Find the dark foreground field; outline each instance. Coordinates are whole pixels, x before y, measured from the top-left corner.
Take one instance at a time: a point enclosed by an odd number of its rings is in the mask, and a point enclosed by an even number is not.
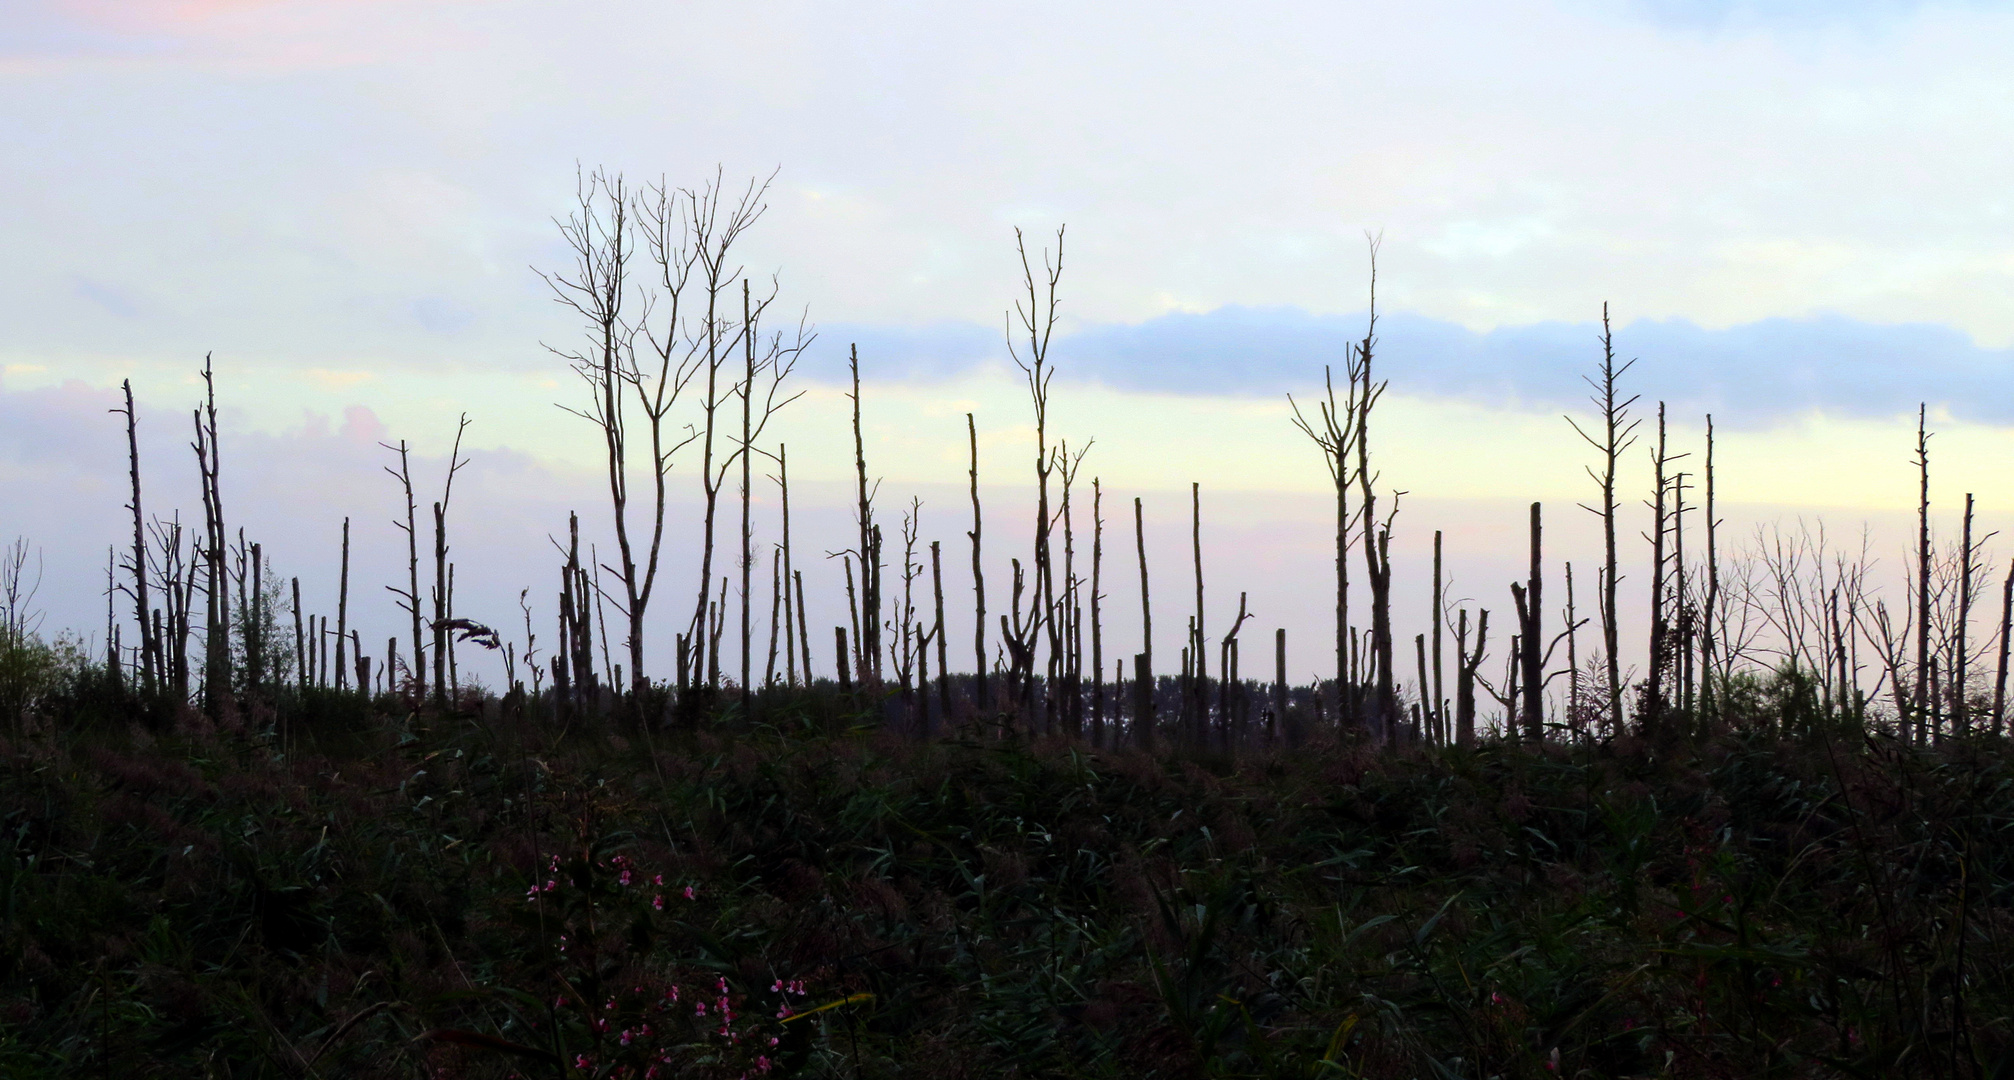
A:
[[[1917,750],[1821,724],[1795,740],[1758,732],[1696,743],[1378,751],[1347,739],[1238,759],[1094,752],[1080,745],[984,736],[917,744],[871,729],[828,693],[766,698],[755,721],[730,710],[691,731],[625,732],[486,714],[422,715],[329,693],[292,703],[282,737],[267,716],[30,731],[1,743],[0,1075],[15,1076],[989,1077],[2002,1076],[2014,1058],[2014,761],[1999,741]]]

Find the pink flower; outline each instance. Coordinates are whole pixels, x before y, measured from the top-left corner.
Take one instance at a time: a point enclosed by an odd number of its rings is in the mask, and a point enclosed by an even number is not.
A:
[[[695,891],[693,887],[688,885],[683,890],[684,899],[691,900],[695,899]]]
[[[661,893],[653,898],[653,908],[658,911],[664,910],[664,899]]]

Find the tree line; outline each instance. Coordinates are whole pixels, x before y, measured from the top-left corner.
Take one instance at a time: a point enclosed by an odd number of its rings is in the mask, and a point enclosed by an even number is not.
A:
[[[1717,509],[1712,415],[1698,462],[1669,441],[1666,408],[1631,393],[1605,305],[1587,416],[1564,418],[1593,454],[1586,510],[1602,525],[1591,616],[1564,562],[1561,599],[1549,608],[1542,504],[1528,508],[1528,571],[1495,609],[1510,640],[1491,663],[1490,606],[1449,599],[1440,531],[1434,531],[1430,615],[1406,658],[1394,634],[1392,544],[1404,494],[1383,481],[1377,410],[1388,388],[1377,335],[1377,238],[1371,238],[1368,322],[1306,402],[1290,396],[1291,422],[1325,464],[1335,497],[1333,674],[1303,686],[1289,683],[1286,630],[1274,629],[1271,671],[1241,660],[1248,596],[1215,637],[1207,619],[1200,484],[1190,487],[1193,610],[1183,600],[1180,656],[1157,664],[1143,500],[1132,503],[1142,650],[1109,657],[1105,488],[1085,467],[1095,442],[1058,433],[1050,415],[1066,232],[1037,249],[1016,229],[1019,286],[1003,328],[1032,419],[1033,510],[1003,592],[988,596],[976,420],[967,413],[971,638],[969,667],[951,660],[943,541],[921,536],[919,501],[899,510],[890,536],[861,428],[862,356],[849,349],[854,528],[816,558],[838,561],[847,617],[817,649],[806,609],[805,553],[793,544],[784,420],[800,393],[792,377],[816,335],[806,316],[782,313],[778,278],[759,281],[741,264],[741,241],[764,217],[771,177],[677,187],[583,172],[570,211],[555,222],[571,261],[540,275],[584,334],[547,351],[576,378],[574,395],[558,404],[596,439],[613,548],[583,542],[577,511],[556,547],[556,621],[543,651],[528,584],[520,593],[522,633],[458,615],[449,523],[467,416],[460,417],[436,499],[423,492],[407,440],[383,444],[403,507],[406,575],[384,586],[407,618],[374,657],[350,617],[350,519],[344,518],[334,620],[303,607],[299,581],[274,578],[264,547],[227,517],[216,382],[208,357],[190,427],[202,502],[200,523],[147,512],[133,385],[122,383],[132,537],[107,556],[105,674],[156,717],[192,707],[216,716],[292,693],[387,694],[434,711],[504,708],[647,729],[759,713],[814,685],[919,736],[959,729],[1065,736],[1103,746],[1235,748],[1298,743],[1319,732],[1352,732],[1380,744],[1470,744],[1498,717],[1503,733],[1529,740],[1706,734],[1734,725],[1882,725],[1918,743],[2004,728],[2014,564],[2001,583],[1998,626],[1972,632],[1992,571],[1968,493],[1956,544],[1932,536],[1928,408],[1917,412],[1918,525],[1904,605],[1890,606],[1873,585],[1871,552],[1838,548],[1820,530],[1772,528],[1730,547]],[[1623,463],[1639,451],[1650,459],[1649,575],[1640,582],[1649,616],[1641,670],[1627,664],[1621,630]],[[698,555],[668,621],[658,600],[680,572],[666,555],[675,464],[699,478]],[[17,652],[32,637],[22,585],[28,548],[15,544],[0,593],[0,645]],[[467,646],[500,654],[507,687],[494,696],[463,684],[456,653]],[[756,545],[757,479],[778,492],[777,541]],[[651,671],[645,643],[662,626],[672,632],[672,671]],[[758,573],[769,562],[767,637],[763,637]],[[25,690],[2,701],[20,714]]]

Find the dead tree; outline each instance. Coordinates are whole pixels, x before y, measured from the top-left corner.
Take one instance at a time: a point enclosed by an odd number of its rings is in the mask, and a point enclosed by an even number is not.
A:
[[[305,689],[309,684],[305,635],[299,577],[294,577],[291,584],[292,592],[292,606],[296,647],[295,651],[297,682],[297,687]]]
[[[126,569],[132,578],[129,594],[134,603],[135,615],[140,636],[139,663],[142,689],[150,698],[158,691],[161,666],[160,642],[151,629],[147,565],[147,546],[142,505],[140,462],[137,440],[137,416],[130,379],[122,380],[123,408],[112,410],[125,416],[129,454],[129,472],[131,499],[129,506],[133,523],[133,545]]]
[[[1200,484],[1192,481],[1192,546],[1195,588],[1195,613],[1191,629],[1192,646],[1191,685],[1193,700],[1191,705],[1192,741],[1199,746],[1204,742],[1203,735],[1209,724],[1208,692],[1207,637],[1205,625],[1204,580],[1200,541]]]
[[[205,514],[205,537],[202,548],[206,604],[204,677],[205,708],[212,717],[219,716],[231,692],[230,617],[226,561],[227,533],[220,492],[220,455],[211,357],[206,354],[202,375],[206,401],[194,414],[196,439],[192,446],[197,455]]]
[[[1324,366],[1325,399],[1318,403],[1319,427],[1302,414],[1299,404],[1289,396],[1295,425],[1321,450],[1335,490],[1336,506],[1335,555],[1336,589],[1335,610],[1336,712],[1339,722],[1349,711],[1351,688],[1349,605],[1350,488],[1353,481],[1349,466],[1356,426],[1356,364],[1353,358],[1346,364],[1347,388],[1344,400],[1338,403],[1334,390],[1332,367]]]
[[[1920,403],[1916,462],[1919,469],[1919,521],[1916,576],[1916,660],[1915,685],[1912,701],[1914,719],[1908,726],[1917,742],[1926,741],[1927,730],[1930,641],[1932,545],[1929,518],[1929,488],[1927,407]]]
[[[2008,678],[2010,647],[2010,630],[2014,630],[2014,561],[2010,561],[2009,570],[2003,586],[2003,611],[1996,642],[1998,654],[1992,715],[1992,734],[1997,737],[2004,732],[2006,690]]]
[[[1371,649],[1373,687],[1367,715],[1374,740],[1390,741],[1396,727],[1398,712],[1393,665],[1393,640],[1390,605],[1391,567],[1389,552],[1390,534],[1402,492],[1392,493],[1392,506],[1381,524],[1377,517],[1376,475],[1370,467],[1370,416],[1387,385],[1374,380],[1376,258],[1380,244],[1375,238],[1370,245],[1370,301],[1366,335],[1356,347],[1354,370],[1356,416],[1354,438],[1357,460],[1355,469],[1363,524],[1363,545],[1372,604]]]
[[[991,707],[988,678],[988,660],[985,642],[986,628],[986,598],[981,554],[982,536],[982,517],[978,483],[978,454],[975,419],[973,413],[967,413],[970,449],[970,493],[973,515],[972,529],[968,533],[972,550],[972,567],[975,608],[974,646],[975,650],[975,705],[982,713]]]
[[[781,569],[781,547],[772,548],[772,576],[771,605],[767,656],[763,684],[765,688],[772,688],[776,685],[777,661],[779,650],[779,630],[781,626],[787,634],[787,624],[781,624],[782,610],[785,591]]]
[[[1061,680],[1051,696],[1053,703],[1057,698],[1068,730],[1073,738],[1083,735],[1082,650],[1082,604],[1079,597],[1080,582],[1074,570],[1074,527],[1072,513],[1072,492],[1084,457],[1092,445],[1088,443],[1073,455],[1064,439],[1057,454],[1057,463],[1062,483],[1060,517],[1064,532],[1064,551],[1063,594],[1052,617],[1062,630]]]
[[[448,563],[447,520],[454,476],[468,463],[459,454],[463,433],[469,424],[465,413],[459,419],[441,499],[433,504],[435,581],[432,591],[434,615],[432,622],[433,697],[437,708],[445,709],[448,705],[450,649],[448,623],[450,619],[450,568]]]
[[[1093,538],[1090,606],[1091,610],[1092,670],[1092,741],[1094,746],[1102,748],[1105,743],[1105,686],[1102,661],[1101,609],[1102,520],[1102,492],[1098,477],[1093,477]]]
[[[735,242],[767,211],[763,200],[775,175],[758,182],[752,178],[732,207],[726,205],[719,174],[699,191],[684,191],[686,212],[685,237],[690,244],[701,291],[699,325],[686,331],[692,344],[692,381],[704,373],[704,395],[700,402],[701,482],[704,503],[699,583],[687,640],[706,656],[704,667],[708,689],[718,689],[719,658],[711,652],[716,636],[712,631],[712,577],[719,495],[733,456],[716,454],[720,410],[735,390],[731,373],[723,387],[722,375],[749,327],[732,323],[724,304],[729,291],[742,277],[742,268],[732,263]],[[702,667],[696,653],[692,667]]]
[[[1447,703],[1444,696],[1443,673],[1443,628],[1445,620],[1442,530],[1436,529],[1434,535],[1433,562],[1433,588],[1431,621],[1432,702],[1428,709],[1435,741],[1444,746],[1447,740]]]
[[[1050,476],[1056,466],[1047,443],[1049,386],[1055,372],[1047,355],[1058,315],[1057,289],[1063,269],[1064,228],[1058,227],[1053,261],[1048,251],[1043,251],[1044,275],[1034,274],[1021,229],[1015,230],[1018,257],[1021,263],[1025,301],[1019,297],[1007,317],[1006,338],[1011,358],[1024,375],[1034,413],[1037,447],[1034,461],[1037,493],[1033,559],[1034,580],[1030,614],[1024,618],[1017,610],[1014,622],[1021,633],[1014,655],[1020,662],[1024,708],[1031,703],[1036,640],[1046,629],[1051,657],[1062,652],[1063,640],[1055,618],[1056,600],[1051,544]],[[1015,343],[1020,335],[1025,335],[1025,346]]]
[[[1720,586],[1717,539],[1718,522],[1715,503],[1715,454],[1713,420],[1710,413],[1705,416],[1705,462],[1706,568],[1707,576],[1706,595],[1701,622],[1700,697],[1701,727],[1707,731],[1719,720],[1718,701],[1713,691],[1721,628],[1716,621],[1720,614]]]
[[[1249,618],[1246,593],[1241,592],[1238,613],[1233,625],[1220,641],[1220,656],[1218,694],[1218,722],[1220,726],[1219,736],[1223,750],[1230,751],[1234,745],[1232,728],[1235,705],[1233,697],[1238,679],[1235,664],[1238,648],[1238,635],[1244,622]]]
[[[920,500],[912,499],[912,507],[902,516],[901,531],[903,540],[902,595],[900,604],[891,611],[894,620],[887,628],[893,632],[893,639],[889,642],[890,654],[906,713],[913,714],[914,707],[912,677],[916,670],[915,654],[921,650],[912,633],[916,625],[914,599],[914,582],[923,570],[915,560],[915,551],[920,529]]]
[[[780,442],[776,457],[778,467],[777,482],[779,487],[781,510],[781,534],[780,553],[782,568],[781,579],[783,596],[782,625],[784,642],[786,685],[797,685],[797,638],[793,614],[796,609],[793,603],[793,573],[787,471],[787,448]],[[810,682],[808,666],[805,672],[805,684]]]
[[[1628,411],[1640,395],[1619,398],[1617,383],[1636,362],[1635,358],[1617,366],[1607,303],[1603,305],[1602,322],[1603,359],[1595,377],[1583,377],[1593,391],[1591,399],[1600,418],[1600,439],[1590,435],[1571,417],[1565,417],[1576,433],[1602,454],[1604,464],[1600,473],[1591,467],[1586,470],[1601,490],[1600,507],[1580,506],[1602,518],[1604,537],[1604,562],[1599,579],[1598,606],[1602,629],[1608,688],[1607,716],[1610,735],[1620,734],[1623,723],[1623,688],[1620,663],[1617,606],[1618,567],[1616,486],[1619,460],[1635,443],[1640,420],[1629,418]]]
[[[348,634],[347,609],[350,555],[350,519],[346,515],[343,521],[339,577],[338,622],[336,654],[336,688],[343,689],[347,684],[345,639]],[[361,691],[369,688],[360,686]]]
[[[773,418],[800,395],[783,393],[783,386],[810,339],[801,321],[794,341],[787,345],[780,332],[763,342],[759,321],[776,294],[774,289],[759,307],[752,303],[749,282],[743,278],[743,329],[744,373],[736,392],[741,399],[741,435],[734,455],[740,463],[740,572],[741,580],[740,657],[741,686],[744,697],[749,693],[751,654],[750,610],[752,599],[750,578],[753,564],[752,469],[756,441],[761,438]],[[759,392],[763,396],[759,406],[755,403]],[[758,380],[767,385],[758,392]]]
[[[1952,724],[1955,735],[1968,735],[1970,726],[1967,706],[1968,662],[1967,634],[1972,608],[1976,549],[1973,541],[1974,494],[1967,492],[1965,502],[1960,551],[1959,588],[1952,669]]]
[[[1516,660],[1520,670],[1523,697],[1521,709],[1524,738],[1534,742],[1542,741],[1544,735],[1543,694],[1545,680],[1543,670],[1542,622],[1544,615],[1542,599],[1541,503],[1535,502],[1530,505],[1528,581],[1523,586],[1513,583],[1511,587],[1518,617],[1520,647]]]
[[[934,611],[934,626],[931,634],[937,649],[939,716],[946,725],[951,721],[951,691],[947,644],[945,634],[945,619],[941,553],[941,542],[933,540],[930,545]]]
[[[1667,559],[1666,538],[1670,528],[1666,501],[1670,482],[1666,470],[1670,458],[1667,450],[1664,402],[1658,402],[1658,439],[1652,458],[1654,474],[1654,496],[1650,503],[1653,513],[1652,531],[1647,537],[1652,549],[1648,672],[1639,720],[1646,734],[1658,733],[1664,718],[1664,673],[1666,669],[1669,627],[1666,616],[1666,573]]]
[[[1584,730],[1581,694],[1581,674],[1578,662],[1577,635],[1579,623],[1575,616],[1575,595],[1572,564],[1569,560],[1564,565],[1564,573],[1566,596],[1565,615],[1568,652],[1568,664],[1567,719],[1570,732],[1576,738],[1582,736]]]
[[[1154,739],[1155,715],[1151,607],[1148,565],[1145,551],[1142,500],[1136,496],[1134,503],[1143,633],[1142,650],[1135,658],[1135,699],[1132,726],[1135,742],[1143,748],[1152,748]]]
[[[792,584],[796,600],[796,612],[798,623],[799,645],[799,654],[803,667],[804,684],[808,687],[812,682],[812,662],[809,641],[808,626],[802,578],[802,571],[794,571]],[[839,659],[839,667],[844,667],[843,653]]]
[[[1457,651],[1457,676],[1455,738],[1457,745],[1465,747],[1473,745],[1475,737],[1476,704],[1475,689],[1479,678],[1478,673],[1486,654],[1487,621],[1488,609],[1481,609],[1478,616],[1474,649],[1470,650],[1467,643],[1468,613],[1466,608],[1459,610],[1456,635]]]
[[[1282,736],[1292,737],[1287,730],[1288,692],[1286,628],[1276,628],[1275,639],[1275,677],[1272,689],[1272,707],[1268,720],[1266,738],[1269,749]]]
[[[412,692],[417,699],[425,696],[425,656],[422,632],[422,617],[418,591],[419,581],[416,523],[416,506],[409,462],[409,446],[403,438],[396,447],[384,443],[380,445],[399,454],[400,465],[396,471],[387,466],[384,471],[400,481],[405,498],[407,514],[404,522],[394,521],[395,526],[404,531],[408,539],[408,584],[404,590],[390,584],[385,588],[400,600],[398,605],[409,613],[411,621],[411,661],[408,671],[413,685]]]
[[[881,611],[879,533],[873,519],[873,498],[878,491],[879,481],[869,484],[865,459],[861,417],[861,397],[858,356],[856,346],[850,350],[849,362],[852,385],[851,397],[856,473],[856,519],[859,540],[855,553],[861,565],[859,602],[854,636],[858,679],[863,684],[878,683],[881,673],[879,656]]]

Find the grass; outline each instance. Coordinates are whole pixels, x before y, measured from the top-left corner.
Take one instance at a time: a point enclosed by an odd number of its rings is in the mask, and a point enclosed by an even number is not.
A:
[[[1069,742],[960,738],[921,743],[884,733],[824,689],[766,696],[755,723],[732,711],[689,730],[641,733],[541,723],[488,706],[448,717],[337,696],[214,724],[188,713],[150,729],[99,705],[0,748],[0,1073],[10,1076],[511,1076],[1111,1077],[1998,1076],[2014,1061],[2013,757],[1999,740],[1951,741],[1927,751],[1818,724],[1794,739],[1759,730],[1664,743],[1380,751],[1345,738],[1271,756],[1103,754]]]

